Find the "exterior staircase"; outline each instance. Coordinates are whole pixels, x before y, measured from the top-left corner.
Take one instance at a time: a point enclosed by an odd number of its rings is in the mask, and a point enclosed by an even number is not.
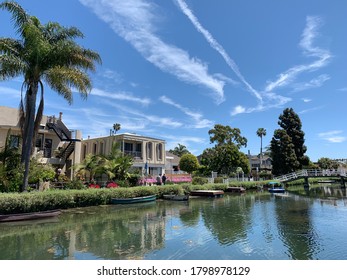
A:
[[[61,141],[66,142],[61,148],[59,154],[58,152],[57,158],[59,158],[65,161],[69,158],[69,157],[74,151],[76,145],[75,143],[81,141],[78,139],[74,139],[73,140],[71,131],[68,129],[60,119],[53,119],[53,121],[50,121],[46,124],[48,128],[54,131]]]

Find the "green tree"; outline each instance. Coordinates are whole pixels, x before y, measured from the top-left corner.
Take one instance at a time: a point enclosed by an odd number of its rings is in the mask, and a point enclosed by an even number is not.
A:
[[[304,167],[302,166],[308,166],[310,161],[308,157],[305,153],[307,149],[305,145],[304,133],[302,130],[302,126],[301,121],[299,117],[292,108],[286,108],[283,112],[279,117],[278,123],[281,128],[274,131],[274,135],[271,141],[270,147],[273,169],[273,174],[278,175],[288,173]]]
[[[235,144],[238,149],[242,147],[242,146],[246,147],[247,145],[247,140],[245,137],[241,136],[241,132],[239,128],[232,128],[229,126],[224,126],[220,124],[216,124],[213,129],[209,130],[208,133],[210,136],[210,142],[212,143],[216,143],[216,145],[233,144],[234,146]]]
[[[100,156],[89,154],[87,154],[86,157],[80,164],[76,165],[75,171],[76,173],[84,176],[89,175],[89,180],[91,181],[95,180],[95,175],[103,173],[103,168],[102,159]]]
[[[292,108],[286,108],[283,112],[279,117],[278,123],[282,129],[284,129],[288,135],[291,139],[291,141],[294,146],[294,151],[297,159],[299,163],[299,168],[302,168],[303,165],[308,165],[308,159],[305,155],[307,148],[304,144],[305,140],[304,138],[305,134],[302,130],[302,125],[301,121],[299,117]]]
[[[217,174],[222,174],[229,175],[236,172],[238,167],[242,168],[242,169],[247,175],[250,171],[249,166],[249,161],[246,155],[238,150],[236,146],[228,144],[223,144],[225,145],[221,145],[211,148],[205,149],[201,157],[201,162],[204,166],[208,166],[209,172],[213,171],[219,173]]]
[[[272,173],[275,175],[279,175],[289,173],[294,171],[299,168],[300,165],[295,154],[294,148],[294,144],[292,143],[291,139],[284,129],[276,129],[270,144],[271,149],[272,167]]]
[[[339,163],[338,162],[331,159],[329,158],[323,157],[319,159],[318,159],[317,163],[319,167],[319,168],[324,169],[337,169],[339,167]]]
[[[12,144],[11,137],[11,129],[9,129],[5,140],[5,144],[0,153],[0,192],[5,191],[3,192],[14,191],[18,191],[18,184],[22,176],[22,171],[20,168],[20,152],[19,148]]]
[[[20,37],[19,39],[5,38],[0,38],[0,80],[10,79],[22,75],[24,78],[22,88],[25,92],[25,97],[20,104],[20,123],[22,131],[22,137],[23,143],[22,147],[21,161],[24,166],[24,176],[21,191],[25,191],[28,184],[28,178],[30,159],[33,150],[32,148],[43,113],[44,103],[44,92],[43,81],[60,95],[62,95],[71,105],[73,98],[71,87],[77,89],[85,99],[92,87],[90,79],[86,71],[91,70],[95,70],[94,62],[101,62],[100,56],[95,52],[84,48],[78,45],[74,40],[79,38],[83,38],[81,31],[74,27],[66,28],[55,22],[49,22],[43,25],[37,17],[29,15],[18,3],[10,1],[6,1],[0,4],[0,8],[11,13],[15,28]],[[36,111],[37,96],[40,89],[40,98],[38,108]]]
[[[237,167],[241,167],[245,173],[249,173],[249,165],[247,156],[242,153],[239,149],[247,144],[247,139],[241,135],[240,129],[236,128],[232,128],[229,126],[225,126],[218,124],[213,127],[213,129],[209,130],[210,139],[211,143],[215,143],[215,146],[212,148],[205,149],[201,157],[201,164],[205,166],[210,172],[213,171],[217,172],[221,174],[229,175],[232,173],[236,172]]]
[[[121,125],[119,123],[115,123],[114,125],[113,123],[113,129],[110,129],[110,133],[111,135],[115,135],[117,132],[118,131],[121,129]]]
[[[196,156],[195,156],[191,154],[184,154],[181,158],[179,162],[180,169],[187,172],[191,174],[191,173],[199,168],[199,163]]]
[[[190,154],[190,153],[185,145],[179,144],[178,142],[178,146],[176,146],[173,150],[171,149],[170,148],[169,152],[179,157],[181,157],[185,154]]]
[[[260,168],[262,165],[263,156],[263,152],[262,150],[263,144],[262,140],[265,135],[266,137],[266,129],[264,128],[258,128],[258,130],[256,132],[257,136],[260,137],[261,142],[260,149],[260,162],[261,160]]]

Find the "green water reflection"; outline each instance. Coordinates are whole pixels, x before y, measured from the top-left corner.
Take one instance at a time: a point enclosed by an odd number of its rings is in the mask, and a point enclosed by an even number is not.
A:
[[[226,195],[222,198],[214,199],[191,199],[189,203],[181,202],[158,201],[153,203],[133,205],[117,205],[68,210],[57,218],[32,222],[0,224],[0,259],[32,259],[36,260],[51,259],[224,259],[347,259],[347,242],[345,237],[347,233],[347,222],[346,191],[339,188],[325,188],[325,191],[317,190],[304,196],[293,194],[286,196],[276,196],[265,193],[257,193],[242,195]]]

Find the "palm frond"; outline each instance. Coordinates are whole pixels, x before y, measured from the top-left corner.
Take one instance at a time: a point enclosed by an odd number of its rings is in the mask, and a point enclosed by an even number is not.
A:
[[[4,80],[16,77],[19,75],[24,73],[26,68],[27,68],[26,64],[18,57],[14,55],[6,54],[4,55],[0,55],[0,80]]]
[[[63,95],[66,100],[71,103],[73,99],[72,92],[71,88],[74,88],[81,94],[82,98],[86,98],[88,95],[92,87],[91,82],[87,74],[77,69],[70,68],[64,67],[54,67],[47,71],[45,75],[45,79],[48,84],[55,90],[60,94]]]
[[[12,15],[12,19],[16,28],[18,33],[22,34],[23,30],[23,28],[27,22],[28,23],[31,19],[31,18],[21,6],[17,3],[13,1],[6,1],[0,4],[0,9],[6,10],[10,12]]]

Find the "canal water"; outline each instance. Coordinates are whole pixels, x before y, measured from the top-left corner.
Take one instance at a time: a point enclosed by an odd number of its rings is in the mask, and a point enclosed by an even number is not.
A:
[[[37,221],[0,224],[0,260],[41,260],[64,259],[95,260],[99,259],[114,260],[130,260],[134,259],[155,260],[288,260],[296,259],[301,260],[315,259],[320,260],[347,260],[347,203],[346,190],[339,187],[322,187],[302,195],[290,193],[283,195],[273,195],[266,192],[248,193],[244,195],[225,195],[221,198],[193,198],[189,202],[157,201],[149,204],[101,206],[67,210],[57,218]]]

